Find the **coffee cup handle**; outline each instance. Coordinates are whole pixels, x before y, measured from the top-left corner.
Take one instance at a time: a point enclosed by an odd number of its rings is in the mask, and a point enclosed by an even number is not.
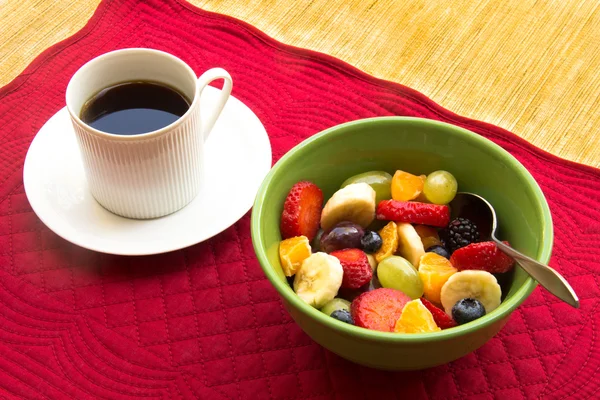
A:
[[[204,88],[210,83],[215,80],[220,79],[224,79],[224,84],[217,102],[210,114],[205,117],[206,113],[202,113],[201,121],[201,130],[205,141],[207,139],[215,123],[223,109],[232,91],[232,79],[229,73],[225,70],[221,68],[212,68],[203,73],[198,79],[197,91],[197,95],[199,99]]]

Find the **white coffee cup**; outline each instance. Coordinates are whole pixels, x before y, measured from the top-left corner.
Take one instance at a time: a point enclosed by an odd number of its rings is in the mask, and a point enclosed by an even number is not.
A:
[[[76,134],[89,187],[92,195],[103,207],[118,215],[130,218],[145,219],[160,217],[174,212],[186,206],[199,192],[203,177],[203,155],[204,143],[231,93],[232,81],[228,72],[220,68],[209,69],[198,78],[192,69],[180,59],[170,54],[157,50],[141,48],[131,48],[106,53],[86,63],[71,78],[66,91],[66,103]],[[137,135],[120,135],[99,131],[80,120],[81,109],[86,101],[103,89],[127,81],[152,81],[162,83],[176,89],[193,102],[185,114],[171,124],[159,130]],[[218,101],[210,112],[200,109],[200,94],[211,81],[224,78],[224,84]]]

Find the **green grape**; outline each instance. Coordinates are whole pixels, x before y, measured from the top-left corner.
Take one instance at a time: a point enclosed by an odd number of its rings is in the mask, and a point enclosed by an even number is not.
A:
[[[348,178],[342,185],[341,188],[342,188],[351,184],[360,183],[367,183],[376,191],[376,204],[383,200],[391,199],[391,185],[392,177],[389,173],[382,171],[371,171],[363,173]]]
[[[386,288],[390,288],[398,290],[404,293],[413,299],[419,299],[423,294],[423,285],[416,268],[407,260],[399,256],[390,256],[381,261],[378,265],[377,270],[377,276],[382,286]]]
[[[450,173],[446,171],[441,170],[439,171],[435,171],[428,175],[423,188],[423,193],[429,202],[436,204],[448,204],[453,200],[457,192],[457,182],[454,176]]]
[[[339,310],[345,310],[350,312],[350,307],[351,303],[348,301],[344,299],[338,298],[334,298],[334,299],[325,304],[321,309],[322,312],[330,316],[334,311]]]

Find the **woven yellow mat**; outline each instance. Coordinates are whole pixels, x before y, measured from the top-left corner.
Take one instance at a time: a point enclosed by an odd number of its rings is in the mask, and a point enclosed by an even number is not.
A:
[[[408,1],[386,0],[309,0],[292,2],[271,0],[191,0],[193,4],[205,9],[233,16],[251,24],[284,43],[320,51],[341,59],[377,77],[398,82],[422,92],[443,106],[457,113],[497,125],[516,133],[537,146],[559,156],[600,168],[600,135],[595,133],[600,121],[600,53],[597,49],[600,38],[600,2],[593,0],[540,1],[530,0],[481,1],[415,0]],[[5,85],[16,76],[43,50],[78,31],[91,16],[100,0],[0,0],[0,85]]]

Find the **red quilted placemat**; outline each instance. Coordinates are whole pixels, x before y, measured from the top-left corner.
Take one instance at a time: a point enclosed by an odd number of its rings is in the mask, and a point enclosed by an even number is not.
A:
[[[45,51],[19,77],[0,91],[0,398],[85,398],[316,399],[390,399],[451,399],[590,398],[596,396],[600,358],[598,319],[600,256],[600,171],[554,158],[503,129],[451,114],[417,92],[399,85],[375,79],[331,57],[282,45],[240,21],[203,11],[176,0],[104,1],[88,25],[73,37]],[[212,240],[177,252],[153,257],[127,258],[94,253],[65,242],[48,230],[33,214],[22,188],[22,166],[29,143],[46,120],[64,106],[64,92],[70,76],[90,58],[113,49],[138,46],[161,49],[179,56],[199,72],[216,65],[226,68],[234,78],[234,95],[250,106],[264,123],[271,139],[275,160],[306,137],[334,125],[359,118],[386,115],[414,115],[441,120],[465,127],[495,141],[516,156],[535,176],[548,199],[553,214],[556,238],[551,265],[567,277],[581,298],[581,310],[573,310],[538,288],[499,334],[478,351],[451,364],[420,372],[386,373],[354,365],[318,347],[293,323],[259,268],[251,244],[248,216]]]

